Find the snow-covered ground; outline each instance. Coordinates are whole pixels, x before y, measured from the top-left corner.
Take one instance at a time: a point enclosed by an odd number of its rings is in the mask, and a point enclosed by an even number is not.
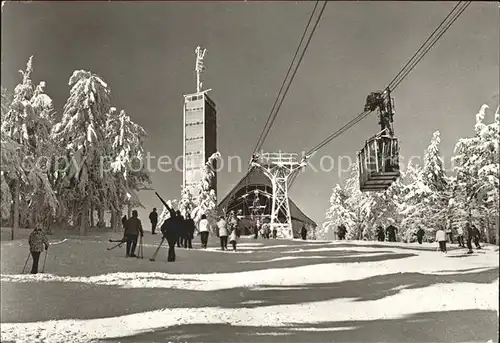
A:
[[[147,309],[126,311],[121,314],[103,317],[97,310],[81,320],[77,309],[74,316],[48,320],[1,322],[2,341],[31,342],[89,342],[93,340],[112,339],[120,341],[129,336],[131,342],[146,341],[167,337],[174,340],[191,341],[215,339],[219,341],[232,341],[249,330],[254,333],[247,340],[282,341],[284,336],[297,339],[307,333],[310,340],[345,340],[346,334],[364,340],[362,333],[368,326],[367,321],[391,322],[404,320],[408,326],[409,318],[429,318],[457,311],[463,315],[464,321],[452,324],[470,326],[467,316],[476,313],[498,320],[498,250],[492,247],[467,256],[464,250],[450,250],[446,256],[436,251],[434,245],[415,246],[399,243],[347,242],[255,241],[244,238],[238,248],[246,254],[219,251],[214,240],[211,248],[206,250],[178,251],[183,260],[172,264],[155,261],[157,267],[168,269],[163,271],[120,271],[120,264],[150,262],[120,258],[115,272],[85,276],[66,275],[53,266],[51,272],[33,276],[2,272],[2,286],[37,287],[84,287],[110,288],[116,292],[131,292],[135,296],[162,289],[165,297],[187,296],[184,303],[159,308],[153,303]],[[496,324],[483,320],[487,328],[482,327],[480,333],[455,330],[456,337],[446,331],[428,334],[423,341],[443,341],[448,339],[458,341],[496,340]],[[399,341],[404,337],[410,341],[420,341],[423,336],[401,336],[400,332],[379,334],[375,332],[367,340]],[[206,272],[202,266],[205,260],[215,258],[212,263],[233,265],[234,270],[225,272]],[[200,271],[184,273],[179,270],[168,270],[171,265],[182,269],[182,263],[200,265]],[[209,337],[204,335],[221,325],[227,328]],[[114,299],[88,299],[88,301],[108,302],[112,307]],[[420,321],[422,330],[436,325]],[[194,304],[188,294],[195,294],[200,300]],[[2,302],[2,318],[5,309]],[[186,330],[175,331],[185,326]],[[196,326],[201,324],[205,331]]]

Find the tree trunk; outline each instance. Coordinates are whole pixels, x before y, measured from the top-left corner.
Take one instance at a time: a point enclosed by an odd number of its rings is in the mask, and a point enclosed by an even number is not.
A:
[[[132,205],[129,203],[127,206],[127,218],[130,218],[132,215]]]
[[[18,229],[19,229],[19,211],[20,191],[20,179],[16,180],[15,181],[14,197],[13,202],[14,200],[13,209],[13,222],[11,234],[11,239],[14,240]]]
[[[46,231],[48,235],[51,235],[52,233],[52,210],[49,210],[49,211],[46,218],[46,225],[47,229]]]
[[[97,226],[101,228],[102,228],[106,226],[104,220],[104,211],[101,207],[97,209],[98,213],[98,222]]]
[[[116,212],[112,207],[110,212],[111,214],[111,218],[110,225],[113,232],[116,232]]]
[[[72,226],[75,230],[78,225],[78,211],[77,207],[73,205],[72,212]]]
[[[499,236],[500,228],[500,215],[497,214],[496,219],[495,236],[496,242],[495,240],[496,245],[500,245],[499,243],[500,241]]]
[[[90,206],[90,226],[91,228],[95,227],[94,222],[94,206],[92,203]]]
[[[485,225],[484,234],[486,241],[486,243],[490,244],[490,233],[491,235],[490,228],[490,222],[488,212],[485,217],[485,221],[486,221]]]
[[[89,201],[87,197],[84,201],[83,206],[80,217],[80,235],[85,235],[87,231],[87,227],[89,218]]]

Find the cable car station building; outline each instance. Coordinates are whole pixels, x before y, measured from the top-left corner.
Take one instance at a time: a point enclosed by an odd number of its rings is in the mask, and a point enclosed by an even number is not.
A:
[[[273,189],[271,180],[266,176],[260,167],[252,166],[247,173],[219,203],[218,208],[219,213],[227,213],[234,211],[240,219],[240,227],[243,232],[253,233],[253,227],[258,219],[262,223],[269,223],[271,219],[273,196]],[[309,232],[317,226],[315,222],[301,211],[297,205],[288,197],[289,210],[293,235],[293,239],[300,237],[301,226],[305,226]],[[287,222],[286,213],[280,210],[276,218],[281,222]]]

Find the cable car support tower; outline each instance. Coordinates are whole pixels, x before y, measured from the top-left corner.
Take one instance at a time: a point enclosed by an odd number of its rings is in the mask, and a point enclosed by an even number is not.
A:
[[[278,152],[279,153],[266,153],[254,154],[252,157],[251,166],[259,168],[270,180],[272,185],[272,202],[270,224],[270,230],[277,230],[277,238],[293,239],[293,235],[291,215],[288,194],[288,187],[291,176],[298,172],[303,167],[307,165],[304,157],[300,162],[298,159],[298,154]]]

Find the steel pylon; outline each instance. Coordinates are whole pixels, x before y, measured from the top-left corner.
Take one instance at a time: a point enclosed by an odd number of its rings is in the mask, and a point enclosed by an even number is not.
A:
[[[299,162],[298,158],[298,154],[278,152],[276,153],[267,153],[255,154],[252,158],[251,166],[260,168],[266,176],[270,179],[273,190],[272,199],[271,220],[270,222],[271,230],[277,230],[278,238],[292,239],[293,235],[291,215],[288,194],[288,184],[291,176],[307,164],[303,160]]]

